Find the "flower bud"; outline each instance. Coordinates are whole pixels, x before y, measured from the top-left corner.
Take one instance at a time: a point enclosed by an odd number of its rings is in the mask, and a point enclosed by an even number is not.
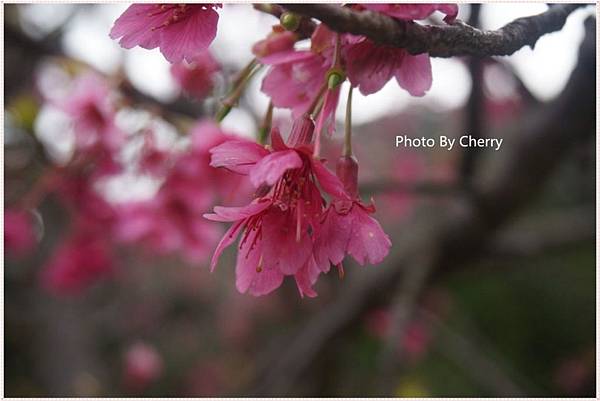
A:
[[[341,69],[335,68],[331,68],[327,73],[327,79],[328,89],[333,89],[340,85],[340,84],[344,82],[345,78],[346,78],[344,73]]]
[[[294,121],[289,137],[287,142],[289,146],[294,147],[304,144],[311,144],[315,126],[315,125],[312,119],[306,114],[305,114],[300,117]]]
[[[296,14],[289,12],[285,12],[281,15],[280,20],[280,22],[283,27],[287,30],[292,32],[297,30],[299,27],[301,21],[301,17]]]
[[[353,156],[343,156],[338,159],[336,166],[336,174],[341,181],[344,186],[344,188],[348,195],[353,198],[358,198],[358,163],[357,159]]]

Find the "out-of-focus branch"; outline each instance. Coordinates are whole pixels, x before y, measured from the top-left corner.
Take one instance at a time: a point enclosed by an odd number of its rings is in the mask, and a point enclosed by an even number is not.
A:
[[[498,259],[528,257],[538,255],[549,250],[569,246],[587,241],[593,241],[595,237],[595,222],[590,217],[595,213],[591,207],[583,207],[550,215],[546,214],[538,221],[527,224],[521,224],[500,232],[484,251],[484,257]],[[566,231],[565,227],[570,227]]]
[[[439,352],[446,356],[453,361],[470,376],[481,386],[494,394],[505,394],[508,396],[524,396],[524,392],[510,377],[495,360],[494,358],[487,355],[482,346],[475,341],[453,330],[442,322],[437,316],[423,309],[419,309],[416,313],[427,322],[437,334],[438,339],[436,342]]]
[[[468,67],[472,83],[470,95],[465,110],[465,132],[477,139],[482,137],[485,124],[485,100],[483,84],[484,65],[481,58],[474,57],[470,57],[468,61]],[[474,172],[477,157],[479,154],[476,149],[470,148],[464,148],[462,152],[462,158],[460,166],[460,174],[464,185],[470,185],[470,181]],[[471,11],[468,22],[470,26],[479,27],[480,12],[482,5],[478,4],[470,4]]]
[[[397,20],[382,14],[370,11],[355,11],[349,8],[331,4],[281,4],[285,8],[299,14],[315,18],[325,23],[334,31],[366,36],[380,44],[405,48],[411,54],[427,53],[434,57],[473,56],[481,57],[510,55],[526,45],[533,47],[541,36],[561,29],[569,15],[576,9],[584,5],[576,4],[568,4],[554,5],[541,14],[517,19],[497,30],[486,31],[477,29],[458,20],[451,25],[443,26],[424,26],[413,22]]]
[[[317,356],[347,327],[357,321],[368,308],[382,301],[389,301],[389,296],[410,269],[422,268],[422,254],[432,255],[428,262],[433,273],[453,271],[481,255],[498,226],[508,220],[522,204],[535,194],[568,149],[580,139],[593,135],[595,127],[595,19],[589,18],[585,23],[586,35],[580,49],[578,62],[563,92],[543,109],[529,115],[512,135],[507,135],[507,147],[492,156],[501,160],[487,160],[478,171],[469,197],[449,199],[445,207],[435,206],[416,215],[413,224],[402,227],[402,235],[397,235],[386,265],[361,270],[360,277],[343,288],[335,300],[309,319],[264,372],[259,372],[257,385],[253,394],[279,395],[286,394],[290,387],[308,368]]]

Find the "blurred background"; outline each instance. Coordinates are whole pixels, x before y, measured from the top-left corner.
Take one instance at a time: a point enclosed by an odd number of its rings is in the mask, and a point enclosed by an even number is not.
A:
[[[353,93],[354,150],[361,164],[360,181],[362,199],[374,198],[378,218],[393,241],[393,251],[381,265],[361,267],[348,260],[343,280],[333,270],[317,282],[318,298],[300,298],[292,281],[271,294],[258,298],[237,293],[234,282],[234,249],[228,249],[214,274],[208,272],[208,260],[225,226],[200,221],[210,207],[184,205],[170,192],[157,225],[168,234],[147,231],[150,224],[140,212],[163,201],[167,188],[182,184],[213,204],[245,203],[251,192],[233,178],[207,170],[207,152],[194,144],[198,121],[212,116],[233,77],[252,57],[251,46],[268,34],[277,20],[244,4],[227,4],[221,9],[217,37],[211,49],[219,67],[203,94],[191,93],[158,50],[122,49],[107,33],[128,4],[4,4],[4,183],[4,251],[5,395],[10,396],[237,396],[249,395],[334,396],[593,396],[596,390],[595,307],[595,23],[583,22],[596,13],[593,5],[573,11],[562,30],[542,37],[533,50],[527,46],[509,57],[432,59],[433,87],[424,98],[412,98],[392,80],[380,92],[366,97]],[[79,158],[74,125],[63,105],[75,96],[77,78],[92,72],[108,83],[106,95],[114,105],[116,127],[126,135],[117,156],[118,171],[97,177],[108,162],[103,158]],[[544,12],[545,4],[459,4],[459,18],[485,29],[496,29],[516,18]],[[392,148],[396,134],[422,137],[473,135],[506,139],[501,151]],[[221,124],[226,131],[253,138],[269,100],[259,89],[264,71],[252,80],[238,106]],[[336,134],[325,142],[324,154],[334,161],[340,151],[345,95],[341,96]],[[469,218],[471,200],[482,195],[481,228]],[[290,113],[275,109],[275,122],[288,132]],[[123,228],[123,220],[143,231],[141,236]],[[82,225],[102,233],[90,240]],[[434,14],[428,23],[440,23],[441,17]]]

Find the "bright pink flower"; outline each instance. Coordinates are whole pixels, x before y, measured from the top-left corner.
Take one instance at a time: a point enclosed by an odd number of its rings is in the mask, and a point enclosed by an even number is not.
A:
[[[364,8],[382,13],[399,19],[408,20],[420,20],[425,19],[436,11],[439,11],[446,14],[444,21],[450,23],[454,21],[458,13],[458,6],[455,4],[387,4],[363,3],[359,5]]]
[[[161,356],[153,346],[142,342],[137,342],[128,349],[125,355],[124,362],[124,378],[123,376],[124,385],[131,391],[137,392],[142,391],[155,381],[161,376],[163,369],[163,361]]]
[[[207,50],[194,59],[193,63],[182,62],[171,65],[171,74],[181,89],[192,96],[198,99],[203,99],[210,94],[213,88],[215,74],[220,70],[220,66],[209,52]]]
[[[325,271],[329,269],[330,263],[337,266],[341,264],[346,254],[350,254],[361,266],[365,263],[374,264],[380,263],[387,255],[391,246],[391,242],[389,238],[384,232],[378,222],[369,215],[375,212],[374,205],[366,205],[359,199],[357,185],[358,165],[353,157],[342,157],[338,162],[337,173],[344,185],[346,192],[343,196],[335,198],[325,212],[319,228],[315,230],[317,234],[315,244],[315,258],[320,270]]]
[[[43,286],[56,294],[76,294],[101,279],[113,273],[113,255],[106,238],[84,232],[76,232],[56,249],[42,272]]]
[[[279,287],[285,275],[294,275],[301,295],[316,296],[312,286],[320,272],[312,254],[312,238],[310,233],[316,228],[323,209],[324,201],[316,184],[315,177],[324,190],[334,196],[342,196],[343,190],[340,181],[319,162],[312,158],[312,148],[308,145],[311,141],[315,125],[308,117],[304,116],[295,121],[288,141],[289,147],[283,141],[277,129],[272,130],[271,150],[265,154],[259,145],[224,144],[213,149],[213,166],[229,168],[234,171],[242,171],[248,174],[254,186],[267,193],[245,207],[214,207],[214,214],[205,214],[206,218],[213,221],[234,222],[217,247],[211,263],[211,270],[215,267],[219,257],[225,248],[233,243],[238,235],[243,234],[239,246],[236,268],[236,284],[239,291],[258,296],[266,294]]]
[[[36,238],[32,223],[32,217],[28,212],[13,210],[5,210],[4,215],[4,245],[7,253],[12,253],[16,255],[22,255],[34,247],[36,242]]]
[[[147,49],[152,49],[159,47],[161,52],[170,63],[177,63],[183,60],[191,63],[207,49],[215,37],[217,29],[218,15],[215,10],[222,6],[219,4],[133,4],[117,19],[110,33],[112,39],[121,38],[119,42],[122,47],[128,49],[138,46]]]
[[[430,60],[428,54],[411,55],[405,49],[386,46],[377,45],[365,37],[354,37],[344,48],[344,55],[348,77],[353,87],[357,87],[363,95],[368,95],[378,91],[394,76],[400,86],[414,96],[422,96],[431,88],[432,80]]]

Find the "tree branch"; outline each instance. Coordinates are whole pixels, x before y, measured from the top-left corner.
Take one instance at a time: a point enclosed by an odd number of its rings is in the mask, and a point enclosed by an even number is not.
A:
[[[477,29],[458,20],[451,25],[439,26],[425,26],[409,21],[401,21],[373,11],[355,11],[349,8],[328,4],[281,4],[285,8],[299,14],[315,18],[325,23],[334,31],[366,36],[379,44],[405,48],[410,54],[428,53],[433,57],[474,56],[481,57],[510,55],[527,45],[533,48],[538,39],[545,34],[560,30],[571,13],[585,4],[564,4],[551,6],[547,11],[537,15],[517,19],[497,30],[486,31]]]

